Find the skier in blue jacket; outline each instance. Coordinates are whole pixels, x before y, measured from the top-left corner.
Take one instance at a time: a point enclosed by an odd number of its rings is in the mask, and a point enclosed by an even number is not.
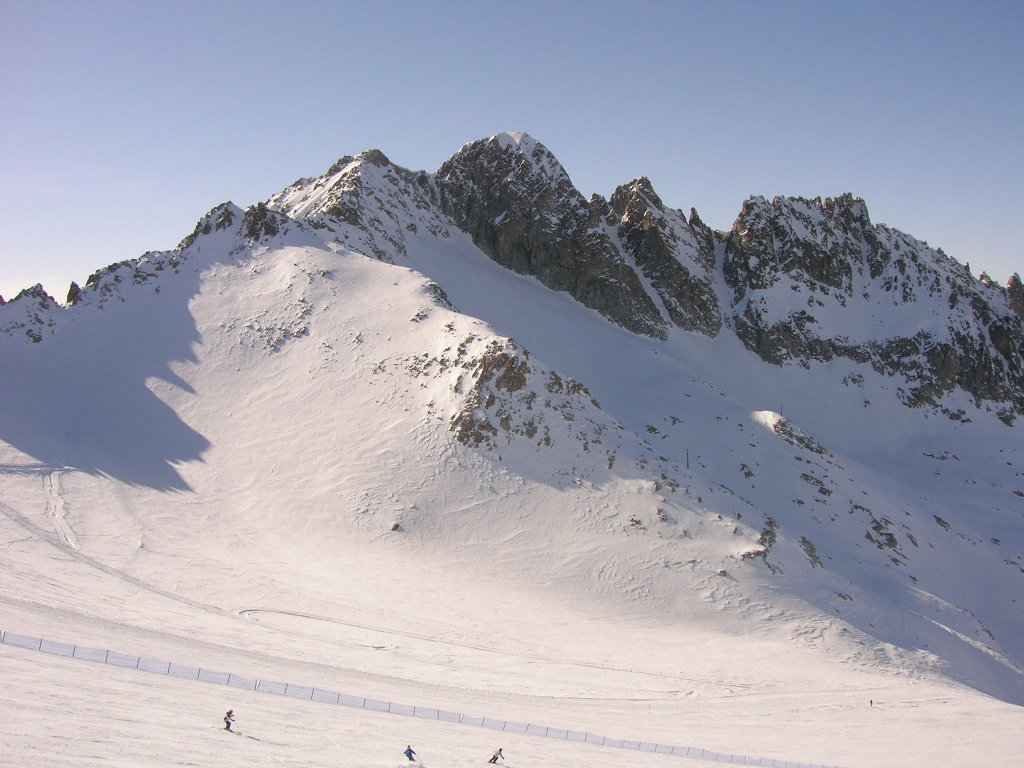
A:
[[[416,753],[413,751],[410,744],[404,751],[405,756],[407,757],[409,761],[415,761],[416,757]]]

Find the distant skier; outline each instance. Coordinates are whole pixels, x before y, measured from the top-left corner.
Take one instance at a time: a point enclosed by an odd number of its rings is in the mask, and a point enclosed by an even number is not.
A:
[[[499,759],[503,759],[504,757],[502,753],[502,749],[498,748],[492,755],[488,762],[492,764],[496,764]]]
[[[229,709],[226,713],[223,719],[225,724],[224,730],[231,731],[233,732],[231,726],[234,720],[233,710]]]
[[[416,754],[410,745],[404,750],[404,754],[408,759],[410,761],[416,761]]]

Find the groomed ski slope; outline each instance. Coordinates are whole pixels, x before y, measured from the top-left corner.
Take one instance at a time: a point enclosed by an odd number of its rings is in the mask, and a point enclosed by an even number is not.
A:
[[[2,765],[65,766],[166,766],[215,765],[241,768],[255,763],[288,766],[394,766],[402,763],[401,748],[411,742],[425,765],[470,766],[480,764],[496,746],[503,746],[509,765],[572,766],[582,762],[604,768],[709,764],[701,760],[622,750],[360,710],[159,675],[0,645],[0,660],[7,682],[0,695],[5,710]],[[536,697],[526,709],[582,725],[581,718],[613,728],[695,737],[717,728],[729,731],[728,742],[755,745],[754,731],[764,734],[763,742],[777,742],[776,732],[788,732],[793,717],[812,733],[787,745],[791,762],[797,750],[849,757],[842,765],[1004,765],[1020,725],[1001,704],[978,697],[953,695],[902,685],[892,686],[878,679],[876,686],[862,691],[876,697],[871,707],[838,684],[832,696],[809,690],[793,696],[762,696],[755,689],[742,692],[734,701],[694,701],[688,713],[659,698],[626,703],[593,698],[582,707],[586,714],[568,715],[583,703],[579,697]],[[281,657],[252,658],[252,668],[309,676],[334,677],[339,672]],[[457,697],[465,706],[500,707],[525,713],[523,696],[474,696],[464,691]],[[210,643],[174,644],[210,656],[245,664],[245,656],[232,648],[216,652]],[[452,701],[450,686],[418,687],[410,680],[404,694]],[[948,736],[923,745],[913,735],[939,722],[951,723]],[[227,708],[236,710],[239,743],[219,732],[219,719]],[[150,630],[147,646],[169,648]],[[354,684],[401,689],[365,678]],[[674,727],[665,728],[665,714],[675,708]],[[603,674],[596,669],[588,676],[597,681]],[[832,738],[821,737],[820,728],[828,728]],[[12,612],[31,623],[22,610]]]
[[[454,713],[427,706],[384,701],[370,697],[326,690],[318,687],[280,681],[260,680],[222,671],[186,666],[163,660],[147,659],[115,651],[82,647],[0,631],[0,644],[96,663],[184,680],[221,686],[329,705],[479,728],[516,737],[538,737],[585,744],[595,747],[665,755],[693,760],[740,765],[757,765],[769,768],[837,768],[799,762],[721,753],[695,746],[660,744],[606,736],[590,732],[575,731],[539,723],[524,723],[462,713]],[[253,740],[261,740],[255,736],[243,734],[239,728],[225,725],[225,729]],[[234,709],[227,711],[224,722],[234,724]],[[502,758],[498,749],[492,756],[492,761]],[[407,749],[406,758],[415,761],[415,754],[409,755]]]

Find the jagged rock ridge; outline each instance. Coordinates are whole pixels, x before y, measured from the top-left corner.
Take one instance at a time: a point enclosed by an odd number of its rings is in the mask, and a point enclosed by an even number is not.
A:
[[[250,241],[271,237],[291,226],[392,262],[404,258],[408,239],[422,234],[444,239],[456,228],[466,232],[482,251],[501,265],[565,293],[631,332],[664,340],[672,328],[714,337],[727,327],[755,354],[773,365],[826,363],[838,358],[869,364],[877,373],[901,379],[905,404],[943,408],[943,397],[959,388],[979,403],[990,403],[1007,422],[1024,412],[1024,288],[1015,274],[1004,290],[984,275],[976,280],[965,266],[897,230],[870,222],[865,202],[848,194],[832,199],[750,198],[729,233],[713,232],[692,209],[689,217],[666,207],[645,177],[619,187],[609,199],[582,197],[552,153],[528,134],[506,133],[466,144],[433,174],[396,167],[379,149],[341,158],[321,178],[303,179],[244,213],[231,204],[216,208],[178,248],[185,249],[200,232],[225,229],[235,217],[244,218],[243,234]],[[91,290],[106,296],[117,282],[147,280],[162,269],[175,269],[178,254],[147,254],[135,262],[121,262],[91,276],[84,290],[73,284],[68,300],[75,305]],[[8,333],[24,332],[33,341],[43,338],[52,307],[39,304],[35,288],[36,310],[0,325]],[[953,418],[963,418],[962,409],[945,409]]]
[[[1010,421],[1024,411],[1024,332],[1010,301],[1020,277],[1012,278],[1007,292],[973,278],[967,268],[942,253],[890,227],[872,225],[864,202],[848,194],[832,199],[776,198],[770,202],[758,197],[747,202],[725,241],[723,272],[730,289],[733,327],[746,346],[765,360],[778,365],[792,360],[802,365],[842,358],[869,364],[885,375],[903,377],[907,383],[905,399],[908,405],[939,405],[943,395],[959,387],[979,401],[999,403],[1002,417]]]

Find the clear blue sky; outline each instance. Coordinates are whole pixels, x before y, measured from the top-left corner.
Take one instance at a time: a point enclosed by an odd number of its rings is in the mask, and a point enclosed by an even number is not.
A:
[[[302,2],[0,0],[0,296],[41,281],[61,301],[72,278],[81,283],[97,267],[175,245],[211,206],[229,199],[245,207],[269,196],[299,177],[322,174],[339,156],[377,147],[402,166],[433,171],[465,142],[506,130],[525,130],[552,149],[583,193],[609,195],[617,185],[646,174],[668,206],[699,211],[708,225],[727,230],[748,195],[830,196],[849,191],[866,199],[873,220],[898,227],[1003,282],[1024,267],[1020,232],[1024,195],[1024,5],[1018,1],[758,2],[436,1]]]

